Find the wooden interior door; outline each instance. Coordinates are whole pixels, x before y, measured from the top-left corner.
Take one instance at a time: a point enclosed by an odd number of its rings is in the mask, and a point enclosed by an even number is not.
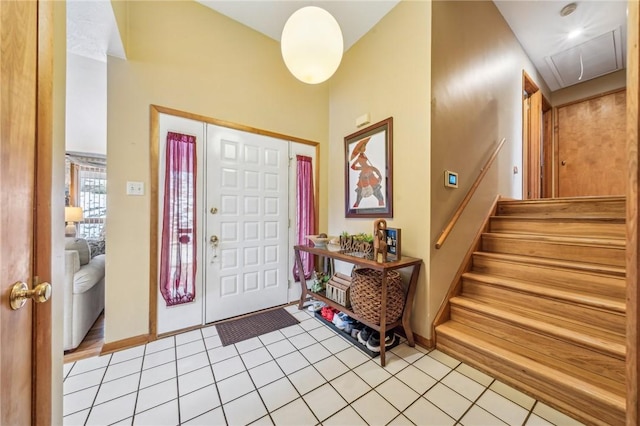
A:
[[[541,198],[541,167],[542,137],[542,93],[538,90],[529,96],[528,121],[528,157],[527,180],[528,184],[527,199],[536,199]]]
[[[558,197],[625,195],[626,190],[626,176],[627,162],[625,130],[626,126],[626,94],[624,90],[602,95],[562,106],[557,108],[558,190]]]
[[[48,252],[51,231],[50,220],[46,220],[51,198],[51,168],[45,167],[39,171],[37,165],[44,164],[51,158],[51,39],[52,10],[50,2],[2,1],[0,5],[0,238],[1,243],[0,266],[1,287],[0,292],[0,425],[51,424],[51,316],[49,304],[42,304],[43,309],[35,309],[30,300],[21,309],[13,310],[10,306],[10,293],[14,282],[25,282],[31,287],[39,273],[47,280],[51,268],[48,262],[37,258],[36,253]],[[35,234],[42,231],[47,234],[42,244],[36,241]]]

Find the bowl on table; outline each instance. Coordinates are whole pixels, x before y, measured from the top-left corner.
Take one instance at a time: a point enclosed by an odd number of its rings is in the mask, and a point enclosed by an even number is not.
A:
[[[327,244],[333,237],[321,237],[318,235],[307,235],[306,238],[311,241],[312,241],[315,247],[318,248],[326,248]]]

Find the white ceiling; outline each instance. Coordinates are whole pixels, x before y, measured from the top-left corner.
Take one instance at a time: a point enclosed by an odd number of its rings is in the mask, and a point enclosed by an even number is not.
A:
[[[582,51],[584,62],[584,82],[588,77],[593,78],[605,73],[613,55],[624,68],[624,53],[626,49],[626,1],[609,0],[605,1],[575,1],[577,8],[572,14],[564,17],[560,16],[560,10],[572,1],[493,0],[496,5],[545,81],[551,91],[581,82],[576,78],[580,75],[580,60],[575,51]],[[567,52],[563,59],[569,61],[561,68],[574,77],[565,76],[559,81],[552,71],[547,58],[578,46],[573,52]],[[584,31],[578,36],[569,40],[568,35],[571,31],[580,28]],[[613,35],[604,36],[617,28],[619,33],[617,41]],[[551,60],[557,66],[561,66],[560,62]],[[600,41],[593,39],[603,36]]]
[[[66,4],[67,12],[67,51],[74,54],[105,62],[108,55],[125,58],[125,54],[110,1],[106,0],[68,0]]]
[[[258,31],[279,42],[282,30],[288,18],[297,10],[303,7],[312,5],[325,9],[334,16],[342,30],[344,42],[344,50],[347,50],[365,34],[391,10],[400,0],[358,0],[338,1],[334,0],[324,1],[292,0],[249,0],[245,1],[231,0],[195,0],[200,3],[215,10],[220,13]]]
[[[626,50],[626,1],[618,0],[593,1],[587,0],[577,1],[577,10],[569,16],[561,17],[559,11],[570,1],[512,0],[495,0],[494,2],[551,90],[577,83],[580,72],[579,56],[583,57],[584,77],[581,81],[597,76],[610,67],[612,60],[619,65],[624,63],[620,53]],[[319,1],[297,0],[197,0],[202,4],[211,8],[278,41],[283,27],[289,16],[300,7],[315,5],[326,9],[335,17],[342,29],[346,51],[365,34],[397,4],[399,0],[333,0]],[[67,2],[68,20],[68,44],[70,52],[105,61],[106,54],[124,57],[124,51],[118,36],[112,9],[108,0],[71,0]],[[618,36],[610,35],[592,45],[605,50],[592,50],[583,53],[584,43],[617,28],[619,32]],[[577,28],[583,28],[583,34],[569,41],[566,34]],[[547,58],[576,46],[582,46],[575,51],[560,55],[554,58]],[[550,64],[560,68],[556,74],[551,69]],[[575,76],[572,82],[568,75]]]

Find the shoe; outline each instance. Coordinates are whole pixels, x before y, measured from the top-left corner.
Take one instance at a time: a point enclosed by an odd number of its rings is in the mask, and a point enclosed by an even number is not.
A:
[[[361,344],[366,345],[366,344],[374,330],[368,327],[365,327],[358,333],[357,338],[358,340]]]
[[[364,327],[363,324],[357,321],[355,321],[352,327],[351,333],[351,337],[355,339],[357,338],[359,333],[363,328]]]
[[[317,312],[321,310],[326,304],[322,302],[318,301],[314,301],[308,306],[308,310],[312,312]]]
[[[380,352],[380,332],[374,331],[366,342],[366,346],[370,351],[375,352]],[[395,335],[391,329],[385,333],[385,348],[393,344],[395,340]]]
[[[370,351],[375,352],[380,352],[380,333],[376,331],[373,331],[366,342],[366,346]]]
[[[324,308],[322,308],[322,315],[327,321],[332,322],[334,317],[337,312],[337,310],[331,307],[327,306]]]
[[[335,314],[332,320],[332,323],[340,330],[344,330],[345,326],[345,322],[342,317],[347,315],[341,312],[340,312]]]
[[[326,306],[322,308],[321,309],[321,315],[324,319],[328,321],[332,321],[333,317],[332,312],[330,307]]]
[[[351,334],[353,327],[356,321],[352,318],[348,316],[347,316],[344,318],[343,319],[345,323],[345,326],[343,331],[348,334]]]

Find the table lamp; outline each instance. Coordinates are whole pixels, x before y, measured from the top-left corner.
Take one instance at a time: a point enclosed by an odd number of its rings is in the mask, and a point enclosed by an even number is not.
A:
[[[77,232],[76,228],[75,223],[83,220],[83,212],[81,207],[66,206],[65,209],[65,219],[66,225],[65,232],[65,236],[70,237],[75,237]]]

